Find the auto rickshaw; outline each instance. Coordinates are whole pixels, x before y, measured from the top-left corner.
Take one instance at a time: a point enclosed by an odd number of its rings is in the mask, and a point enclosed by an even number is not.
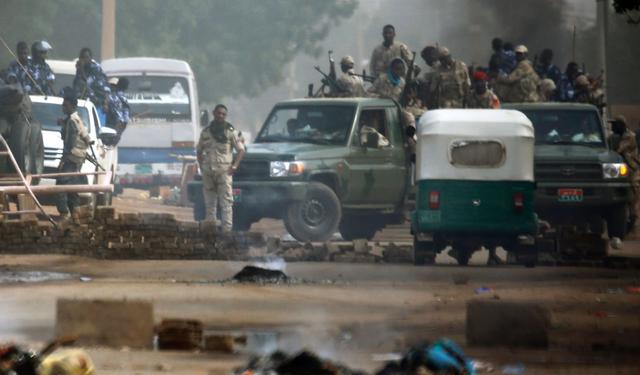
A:
[[[534,132],[531,121],[519,111],[509,110],[441,109],[426,112],[420,119],[417,131],[416,174],[416,210],[412,214],[411,230],[414,236],[414,261],[416,265],[433,264],[438,253],[451,246],[453,251],[448,254],[455,257],[459,265],[466,265],[475,250],[485,247],[490,249],[501,246],[510,253],[510,258],[533,267],[537,258],[535,243],[537,228],[537,217],[534,211]]]

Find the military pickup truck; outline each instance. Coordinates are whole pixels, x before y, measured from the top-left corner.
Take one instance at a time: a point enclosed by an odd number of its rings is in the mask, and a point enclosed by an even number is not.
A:
[[[626,233],[631,191],[628,168],[621,155],[611,150],[607,140],[607,131],[596,107],[588,104],[568,103],[542,103],[540,104],[505,104],[505,108],[517,109],[522,112],[532,121],[535,131],[535,164],[534,171],[536,184],[535,211],[541,219],[548,220],[556,228],[581,226],[595,233],[603,232],[605,222],[609,237],[616,237],[623,239]]]
[[[344,239],[370,238],[387,224],[403,222],[406,197],[411,187],[411,166],[410,157],[397,103],[386,99],[360,98],[314,98],[285,101],[275,105],[252,144],[248,145],[243,161],[234,176],[234,230],[247,230],[252,223],[264,218],[282,219],[289,233],[299,241],[327,241],[338,230]],[[201,182],[196,180],[188,184],[189,199],[194,203],[194,217],[201,220],[204,215]]]

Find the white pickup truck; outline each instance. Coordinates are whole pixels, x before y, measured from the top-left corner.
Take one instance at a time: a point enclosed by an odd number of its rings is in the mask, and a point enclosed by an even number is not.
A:
[[[63,143],[60,132],[61,128],[57,123],[58,118],[64,117],[62,110],[63,97],[31,95],[33,117],[41,125],[44,148],[44,156],[43,173],[56,173],[62,155]],[[94,105],[89,100],[78,100],[77,112],[87,127],[93,143],[89,151],[89,155],[93,156],[105,171],[112,171],[110,183],[114,183],[118,160],[116,141],[117,135],[115,130],[101,125]],[[97,195],[96,204],[101,205],[111,205],[111,193],[102,193]],[[87,160],[82,167],[82,172],[94,172],[101,170]],[[87,175],[89,185],[103,182],[104,175]],[[42,179],[39,184],[55,184],[55,179]],[[81,197],[85,202],[89,202],[92,196],[90,193]]]

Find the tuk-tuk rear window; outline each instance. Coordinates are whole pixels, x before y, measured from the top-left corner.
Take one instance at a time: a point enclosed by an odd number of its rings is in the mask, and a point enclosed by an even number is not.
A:
[[[488,168],[497,167],[503,164],[505,160],[506,152],[504,145],[498,141],[492,140],[459,140],[452,143],[450,147],[450,163],[455,166],[464,167],[469,167]]]

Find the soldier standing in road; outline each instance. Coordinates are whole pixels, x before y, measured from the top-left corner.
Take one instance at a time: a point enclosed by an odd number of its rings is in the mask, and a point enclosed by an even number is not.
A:
[[[25,92],[28,93],[30,92],[33,84],[30,80],[27,74],[31,60],[29,56],[29,49],[27,43],[21,40],[17,45],[16,50],[17,60],[12,61],[8,68],[8,72],[14,74],[17,80],[21,85]]]
[[[539,100],[537,92],[540,79],[535,72],[531,63],[527,58],[528,50],[525,45],[518,45],[515,49],[517,64],[515,69],[508,76],[502,75],[497,78],[497,82],[508,86],[507,96],[501,99],[506,102],[536,102]]]
[[[77,112],[77,99],[73,90],[65,90],[65,95],[62,106],[62,110],[66,117],[57,121],[61,126],[61,136],[63,140],[63,152],[58,170],[59,173],[75,172],[79,172],[84,163],[91,140],[84,124]],[[58,211],[63,218],[68,218],[80,202],[78,193],[72,192],[61,193],[58,198],[57,207]],[[68,176],[66,177],[58,177],[56,184],[60,185],[87,184],[86,176]]]
[[[442,46],[439,51],[440,58],[439,79],[439,85],[437,95],[438,97],[437,108],[464,108],[466,98],[469,94],[470,82],[467,66],[461,61],[453,59],[448,49]]]
[[[207,220],[215,221],[217,216],[217,207],[219,202],[221,210],[221,230],[227,232],[232,230],[233,214],[232,176],[237,169],[244,155],[244,148],[237,138],[234,128],[230,123],[226,122],[227,110],[226,106],[219,104],[213,110],[214,120],[202,130],[197,147],[197,157],[203,178],[204,196],[207,209]],[[234,161],[232,152],[235,148],[237,154]]]
[[[382,34],[383,38],[383,43],[374,49],[369,63],[369,67],[372,75],[377,78],[380,75],[386,73],[393,59],[400,58],[407,64],[411,61],[412,55],[408,47],[403,43],[394,41],[396,35],[394,25],[384,25]]]
[[[630,177],[633,193],[633,198],[630,209],[630,229],[632,229],[640,213],[640,159],[637,146],[635,133],[630,130],[627,125],[625,116],[619,115],[612,122],[611,128],[613,135],[611,138],[617,138],[616,142],[611,142],[614,150],[622,155],[625,161],[629,165],[630,171]]]
[[[342,97],[362,97],[366,95],[362,78],[355,75],[354,69],[354,59],[348,55],[342,58],[340,63],[342,74],[338,77],[337,82],[340,91],[337,96]]]
[[[32,44],[31,50],[32,54],[31,62],[28,66],[28,71],[38,87],[32,87],[29,94],[45,95],[54,95],[53,84],[55,80],[55,76],[49,65],[46,62],[48,51],[52,49],[51,45],[45,41],[38,41]]]
[[[403,60],[399,58],[395,58],[391,63],[386,73],[380,74],[368,91],[369,96],[388,98],[399,101],[405,86],[405,82],[404,78],[405,72],[405,65]]]
[[[500,108],[500,102],[498,98],[488,87],[487,80],[488,82],[488,75],[484,72],[478,71],[473,74],[474,81],[473,90],[471,91],[467,100],[467,108],[494,109]]]

